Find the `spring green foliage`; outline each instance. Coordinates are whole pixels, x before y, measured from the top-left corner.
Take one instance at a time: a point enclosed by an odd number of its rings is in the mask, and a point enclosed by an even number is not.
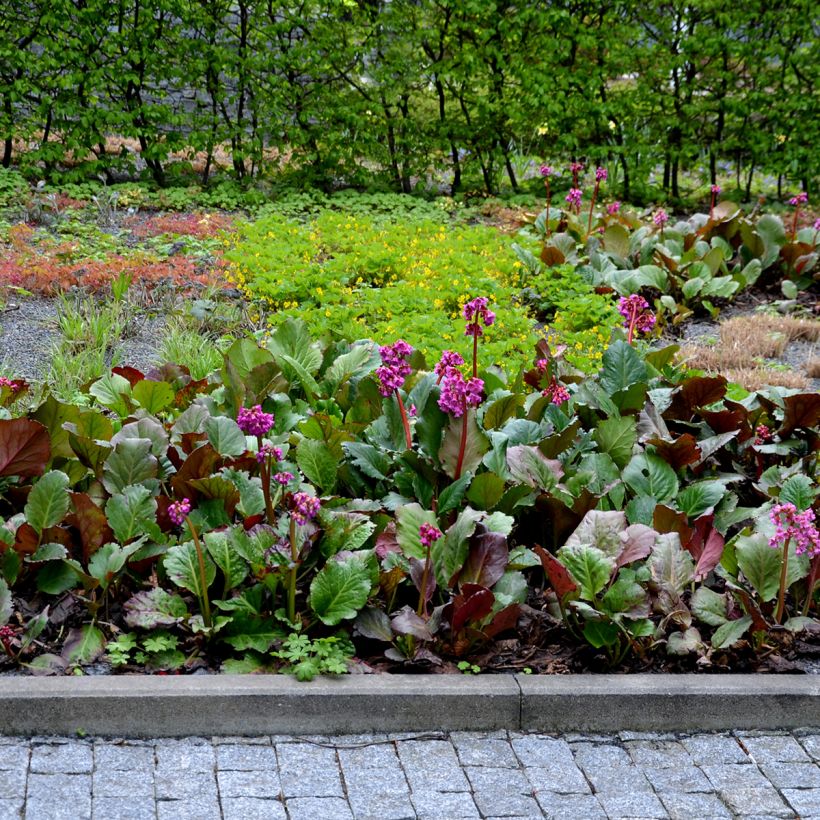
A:
[[[363,183],[376,171],[384,186],[408,192],[431,175],[455,188],[478,185],[493,193],[504,182],[515,190],[534,170],[530,157],[580,155],[618,160],[620,187],[640,195],[659,165],[659,184],[677,198],[682,169],[700,164],[714,182],[720,161],[732,160],[738,188],[750,187],[754,168],[808,182],[817,175],[817,118],[811,116],[818,66],[810,0],[788,0],[763,7],[717,0],[709,3],[652,0],[642,4],[488,0],[308,0],[295,5],[254,1],[189,3],[172,0],[90,0],[79,7],[70,0],[36,0],[23,4],[2,0],[0,14],[0,162],[7,167],[13,158],[51,175],[65,173],[69,160],[78,175],[134,170],[138,150],[147,172],[162,185],[190,171],[189,162],[169,163],[173,152],[199,151],[198,170],[207,179],[223,152],[236,178],[260,175],[288,158],[287,172],[303,184]],[[179,95],[196,92],[198,104],[192,111],[178,104]],[[127,147],[104,145],[111,134],[129,140]],[[30,151],[14,158],[14,140],[26,142]]]

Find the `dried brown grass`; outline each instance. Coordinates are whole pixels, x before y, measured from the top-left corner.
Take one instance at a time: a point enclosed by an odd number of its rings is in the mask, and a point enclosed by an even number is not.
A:
[[[820,357],[814,357],[809,359],[805,366],[806,374],[809,378],[816,379],[820,379]]]
[[[748,391],[753,392],[767,386],[780,386],[788,388],[807,390],[810,386],[810,382],[803,374],[793,371],[780,371],[762,367],[725,369],[722,373],[730,382],[737,383]]]

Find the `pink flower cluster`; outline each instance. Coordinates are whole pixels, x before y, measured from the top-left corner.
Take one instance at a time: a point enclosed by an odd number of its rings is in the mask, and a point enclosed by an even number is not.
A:
[[[815,220],[814,226],[814,230],[816,231],[820,231],[820,217]]]
[[[572,174],[576,175],[583,171],[585,167],[583,163],[579,162],[572,162],[569,167]]]
[[[595,173],[595,178],[597,182],[606,181],[608,174],[606,168],[602,167],[597,167]]]
[[[583,194],[580,188],[571,188],[565,198],[566,202],[573,207],[580,208]]]
[[[268,458],[274,461],[280,461],[283,456],[283,452],[281,448],[275,446],[268,442],[265,442],[256,454],[256,459],[260,464]]]
[[[192,507],[190,500],[185,498],[181,501],[171,503],[168,508],[168,515],[170,519],[175,525],[180,526],[183,524],[186,518],[191,511]]]
[[[545,178],[549,177],[553,174],[554,170],[551,166],[544,164],[540,166],[540,175]]]
[[[289,472],[278,472],[273,476],[273,480],[280,485],[285,486],[289,483],[294,479],[294,475]]]
[[[761,424],[756,427],[755,434],[756,432],[755,444],[762,444],[773,439],[773,434],[770,428],[765,425]]]
[[[807,203],[808,199],[808,196],[806,192],[801,192],[789,200],[789,204],[793,206],[799,206]]]
[[[447,350],[443,350],[440,361],[434,366],[434,371],[438,378],[439,383],[450,371],[459,367],[464,364],[464,359],[458,352]]]
[[[710,189],[712,195],[718,195],[722,193],[722,189],[720,185],[716,184],[712,185]]]
[[[796,554],[808,553],[811,558],[820,552],[820,534],[815,523],[815,512],[810,508],[802,512],[798,512],[796,506],[791,503],[775,504],[769,513],[770,519],[776,528],[775,534],[769,541],[769,546],[773,548],[783,548],[790,539],[794,541]]]
[[[553,376],[547,388],[542,391],[542,396],[549,398],[552,404],[559,405],[569,400],[570,396],[568,389]]]
[[[406,378],[413,370],[406,360],[413,353],[413,348],[403,340],[399,339],[391,345],[383,346],[379,348],[382,364],[376,371],[376,375],[380,383],[380,392],[382,396],[388,397],[403,386]]]
[[[664,225],[668,223],[669,219],[668,215],[664,209],[658,209],[653,216],[653,221],[656,226],[662,229]]]
[[[616,200],[607,206],[607,213],[610,215],[615,215],[619,213],[621,206],[621,202]]]
[[[484,326],[490,327],[495,321],[496,317],[494,312],[488,308],[488,299],[485,297],[477,297],[463,305],[462,316],[467,320],[468,324],[465,330],[465,335],[479,337],[483,335],[483,331],[480,326],[479,321],[483,322]]]
[[[624,327],[643,333],[647,333],[651,331],[655,325],[656,319],[655,315],[650,311],[648,302],[644,298],[637,294],[633,294],[628,297],[620,297],[618,304],[618,311],[624,318]]]
[[[251,408],[240,407],[237,418],[237,423],[244,434],[254,436],[262,436],[268,433],[272,428],[274,424],[274,414],[265,413],[258,404]]]
[[[433,543],[441,538],[443,534],[438,528],[424,521],[419,528],[419,533],[422,547],[429,548]]]
[[[482,379],[475,377],[466,380],[460,371],[454,368],[447,371],[444,376],[438,404],[443,411],[449,413],[455,417],[461,417],[468,407],[477,407],[481,402],[483,394],[484,384]]]
[[[321,504],[320,499],[305,492],[298,492],[292,495],[292,505],[291,514],[295,522],[300,526],[304,525],[318,514]]]
[[[20,389],[20,384],[5,377],[0,377],[0,388],[5,387],[9,387],[14,393]]]

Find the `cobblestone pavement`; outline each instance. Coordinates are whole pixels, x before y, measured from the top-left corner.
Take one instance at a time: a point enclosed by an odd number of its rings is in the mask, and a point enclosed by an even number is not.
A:
[[[0,738],[0,820],[23,817],[27,820],[95,819],[226,820],[317,820],[425,818],[550,818],[590,820],[613,818],[698,818],[820,818],[820,729],[790,733],[561,735],[553,736],[509,732],[318,737],[196,738],[151,741],[60,738]]]

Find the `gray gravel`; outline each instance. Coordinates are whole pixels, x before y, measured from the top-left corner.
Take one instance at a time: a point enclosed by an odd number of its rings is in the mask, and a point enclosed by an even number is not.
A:
[[[60,301],[55,299],[36,298],[7,303],[5,311],[0,312],[0,365],[6,374],[40,382],[48,372],[52,346],[59,341],[58,316]],[[132,323],[133,333],[122,339],[117,351],[119,355],[119,364],[132,366],[142,370],[148,369],[155,363],[165,321],[163,317],[149,317],[137,313]]]
[[[645,818],[820,818],[820,729],[790,732],[745,732],[689,735],[636,733],[550,736],[512,732],[389,735],[220,737],[146,741],[122,739],[0,737],[0,817],[30,820],[145,818],[297,819],[390,818],[560,818],[566,820]]]

